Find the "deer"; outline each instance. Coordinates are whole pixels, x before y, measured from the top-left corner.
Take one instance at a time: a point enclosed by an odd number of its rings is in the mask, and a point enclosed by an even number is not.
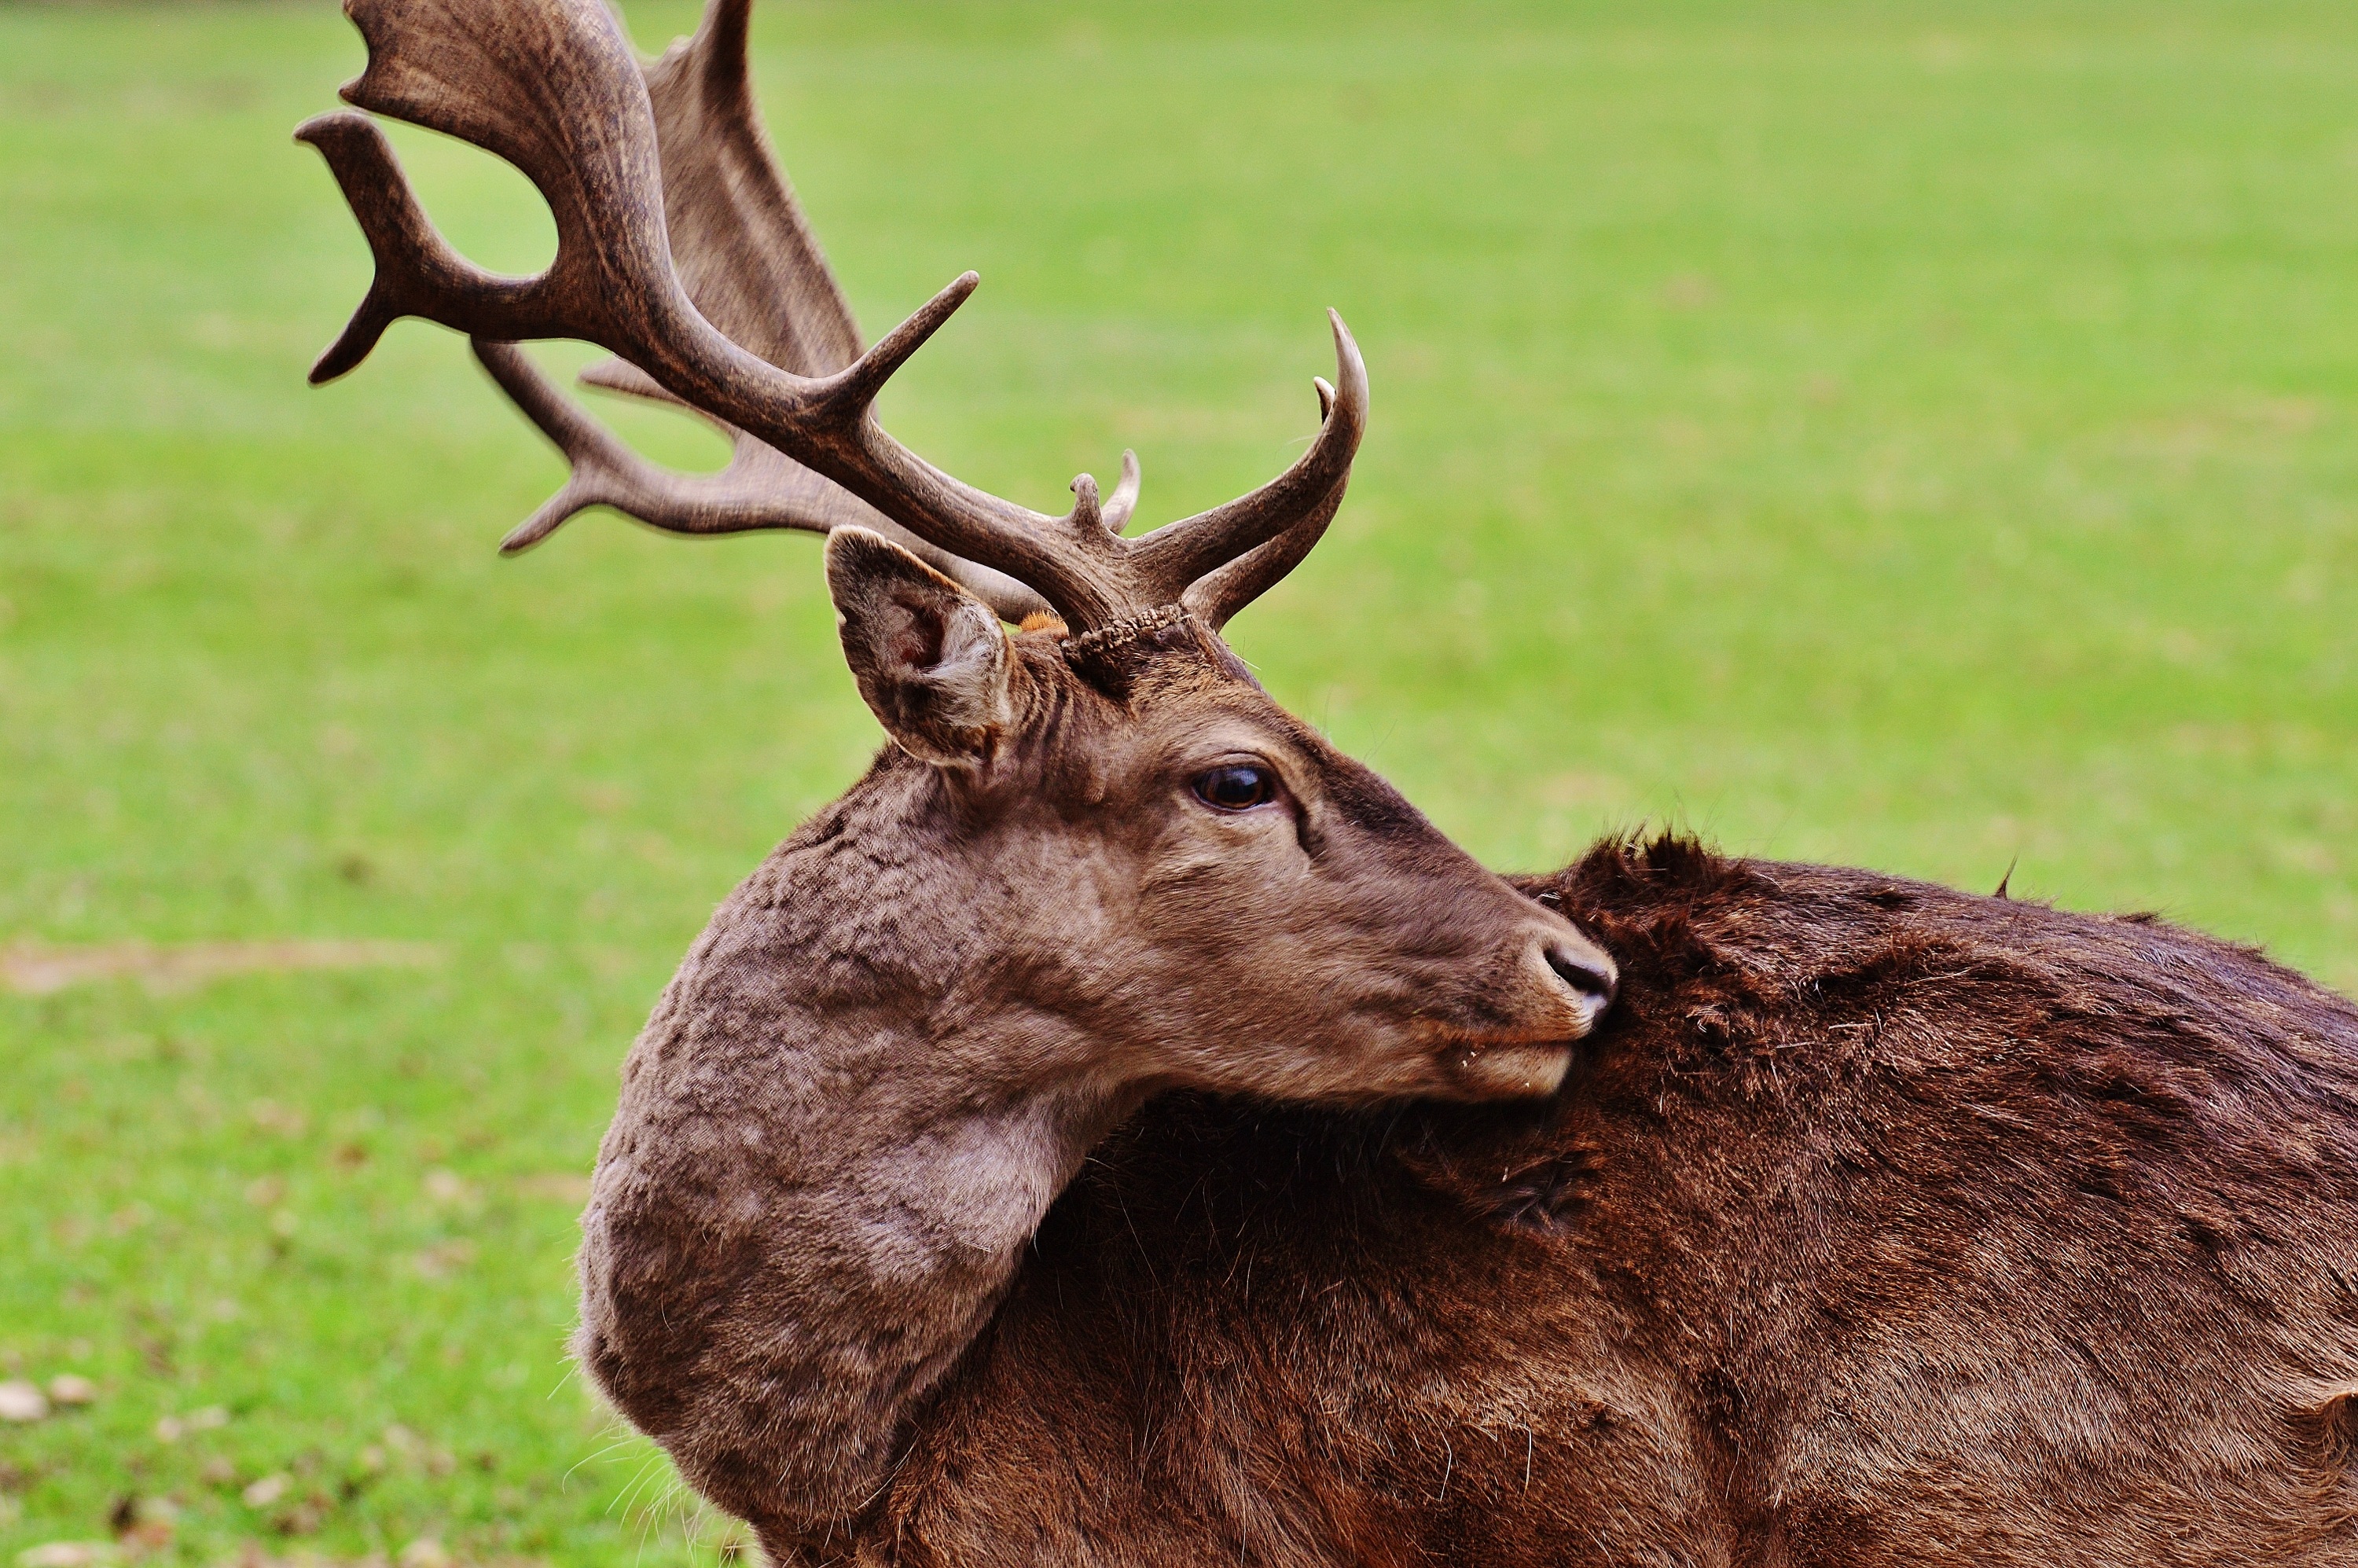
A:
[[[313,380],[342,375],[403,316],[451,328],[569,463],[565,486],[502,546],[525,550],[593,505],[679,535],[786,528],[819,534],[845,660],[889,741],[865,777],[794,833],[719,907],[632,1048],[582,1222],[579,1362],[601,1393],[780,1563],[1424,1564],[2349,1563],[2358,1546],[2358,1007],[2260,954],[2142,915],[2093,915],[1853,870],[1731,858],[1675,834],[1612,836],[1553,875],[1496,877],[1264,693],[1220,635],[1228,619],[1303,560],[1338,511],[1367,416],[1366,365],[1338,315],[1318,433],[1291,469],[1249,496],[1131,538],[1140,469],[1052,518],[963,484],[891,439],[871,412],[877,391],[975,288],[971,273],[866,348],[758,121],[745,56],[750,0],[711,0],[694,37],[644,62],[600,0],[346,0],[370,54],[341,110],[307,123],[374,253],[375,280]],[[515,163],[549,201],[560,243],[545,274],[501,278],[467,263],[426,220],[372,114],[452,133]],[[515,345],[562,335],[608,349],[585,383],[685,406],[730,436],[730,467],[698,477],[649,465],[562,392]]]

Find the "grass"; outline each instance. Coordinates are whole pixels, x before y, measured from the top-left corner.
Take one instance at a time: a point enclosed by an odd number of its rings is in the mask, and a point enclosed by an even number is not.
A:
[[[987,287],[890,394],[895,431],[957,473],[1043,507],[1134,444],[1158,519],[1223,499],[1282,466],[1311,427],[1325,304],[1344,308],[1371,359],[1376,414],[1350,505],[1316,557],[1235,630],[1277,694],[1385,772],[1494,865],[1552,864],[1603,828],[1676,818],[1744,851],[1856,862],[2089,906],[2153,906],[2358,987],[2358,10],[2324,1],[1619,6],[773,5],[756,33],[772,127],[871,332],[970,265]],[[0,8],[0,941],[381,940],[433,944],[429,968],[250,974],[172,991],[120,980],[0,1000],[0,1371],[93,1379],[95,1404],[0,1433],[0,1555],[140,1520],[164,1557],[306,1552],[672,1564],[729,1550],[722,1524],[684,1516],[654,1451],[611,1430],[565,1368],[572,1215],[629,1037],[711,905],[795,820],[849,782],[878,739],[842,668],[807,538],[681,545],[593,517],[520,563],[490,546],[557,481],[557,465],[441,331],[406,325],[350,381],[313,393],[300,373],[365,284],[366,255],[317,159],[286,135],[362,59],[332,7]],[[401,138],[433,211],[484,261],[529,267],[552,242],[522,179],[483,157],[416,135]],[[699,431],[638,415],[632,432],[676,461],[716,457]],[[631,5],[650,44],[689,25],[679,6]]]

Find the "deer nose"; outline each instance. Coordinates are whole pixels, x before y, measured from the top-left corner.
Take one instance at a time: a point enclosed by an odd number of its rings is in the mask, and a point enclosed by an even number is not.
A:
[[[1595,948],[1558,938],[1546,942],[1542,954],[1548,968],[1578,995],[1592,1024],[1609,1006],[1617,992],[1617,969],[1610,958]]]

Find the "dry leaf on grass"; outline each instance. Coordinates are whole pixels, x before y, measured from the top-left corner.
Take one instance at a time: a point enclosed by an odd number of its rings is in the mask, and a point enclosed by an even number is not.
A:
[[[167,1415],[158,1420],[154,1430],[157,1438],[163,1443],[176,1443],[188,1433],[218,1429],[227,1424],[231,1419],[229,1411],[222,1406],[207,1406],[182,1415]]]
[[[21,1378],[0,1381],[0,1421],[20,1423],[38,1422],[50,1415],[50,1400],[37,1385]]]
[[[273,1518],[271,1526],[282,1536],[306,1536],[317,1533],[325,1523],[331,1505],[323,1496],[312,1495],[299,1500]]]
[[[442,962],[442,949],[428,944],[393,941],[305,940],[235,941],[163,945],[136,942],[66,946],[21,940],[0,948],[0,986],[26,995],[46,995],[73,985],[119,979],[136,979],[156,991],[182,989],[229,975],[330,969],[429,967]]]
[[[53,1404],[59,1406],[85,1406],[94,1402],[98,1396],[98,1388],[90,1379],[71,1374],[61,1374],[52,1378],[48,1387],[48,1395]]]
[[[259,1509],[271,1506],[286,1495],[293,1484],[291,1477],[284,1473],[275,1473],[259,1478],[243,1489],[241,1498],[247,1507]]]
[[[118,1554],[112,1543],[98,1541],[53,1541],[34,1546],[18,1553],[16,1562],[18,1568],[95,1568],[114,1562]]]
[[[147,1499],[145,1503],[134,1504],[130,1517],[117,1530],[118,1544],[135,1556],[164,1550],[171,1544],[177,1529],[178,1511],[165,1499]]]

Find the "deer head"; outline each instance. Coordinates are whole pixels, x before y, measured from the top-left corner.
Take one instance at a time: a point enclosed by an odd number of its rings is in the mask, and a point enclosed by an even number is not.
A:
[[[1385,784],[1271,702],[1217,635],[1227,620],[1302,559],[1336,513],[1366,418],[1366,369],[1340,317],[1332,317],[1337,381],[1316,383],[1323,421],[1306,453],[1274,481],[1211,511],[1125,537],[1140,486],[1133,456],[1109,498],[1083,474],[1067,515],[1045,516],[960,482],[894,441],[871,411],[878,391],[977,287],[969,272],[866,350],[761,131],[744,63],[749,0],[714,0],[696,37],[643,68],[602,0],[347,0],[370,56],[347,101],[474,142],[520,167],[549,202],[559,237],[555,261],[537,277],[492,276],[455,254],[421,212],[384,137],[366,114],[337,111],[297,131],[327,157],[376,256],[374,283],[312,380],[351,370],[395,319],[416,315],[466,333],[492,377],[570,460],[570,482],[503,546],[525,549],[579,511],[602,503],[676,534],[794,527],[828,534],[827,575],[850,667],[895,746],[853,794],[889,810],[859,814],[894,867],[871,895],[923,902],[946,940],[990,949],[1026,1007],[1082,1020],[1105,1057],[1136,1078],[1329,1099],[1412,1094],[1477,1098],[1546,1093],[1613,990],[1613,964],[1566,922],[1473,863]],[[717,476],[669,474],[638,458],[541,375],[516,340],[586,338],[618,356],[584,373],[591,384],[681,403],[731,434],[735,459]]]

